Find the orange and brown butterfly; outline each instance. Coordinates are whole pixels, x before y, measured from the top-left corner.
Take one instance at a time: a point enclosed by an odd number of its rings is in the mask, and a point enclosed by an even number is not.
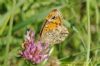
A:
[[[44,23],[40,32],[40,40],[43,42],[48,42],[50,44],[57,44],[65,40],[65,39],[68,35],[68,33],[69,33],[67,28],[63,25],[62,17],[59,11],[60,10],[54,9],[53,9],[47,16]]]

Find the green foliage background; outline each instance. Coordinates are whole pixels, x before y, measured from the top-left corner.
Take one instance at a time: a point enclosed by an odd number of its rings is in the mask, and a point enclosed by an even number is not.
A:
[[[31,63],[27,62],[21,58],[20,58],[18,53],[19,53],[21,46],[22,43],[24,39],[24,36],[26,32],[27,28],[32,28],[36,34],[36,39],[38,36],[38,34],[42,25],[42,24],[44,21],[45,17],[51,10],[56,8],[60,10],[63,16],[64,20],[64,25],[68,28],[69,32],[69,36],[67,37],[65,41],[60,44],[56,45],[54,45],[54,50],[51,55],[52,57],[56,57],[60,64],[60,66],[73,66],[73,65],[77,66],[81,66],[85,65],[90,66],[99,66],[100,64],[100,0],[0,0],[0,66],[33,66]],[[47,61],[46,64],[51,63]],[[41,66],[45,66],[43,65],[38,65]]]

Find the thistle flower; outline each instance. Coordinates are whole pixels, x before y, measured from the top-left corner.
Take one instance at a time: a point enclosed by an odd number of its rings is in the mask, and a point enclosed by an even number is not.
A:
[[[21,53],[21,56],[26,59],[32,62],[32,63],[36,63],[36,64],[41,62],[46,59],[48,59],[49,51],[49,44],[42,44],[41,41],[34,42],[34,34],[30,29],[28,32],[27,30],[27,35],[25,36],[25,40],[23,44],[23,49]]]

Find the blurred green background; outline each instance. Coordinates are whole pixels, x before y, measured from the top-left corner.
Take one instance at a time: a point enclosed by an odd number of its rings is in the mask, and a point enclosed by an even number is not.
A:
[[[69,31],[69,35],[66,39],[65,41],[60,44],[56,45],[54,45],[54,50],[51,55],[52,57],[56,58],[57,61],[53,61],[60,63],[60,65],[58,64],[58,66],[96,66],[100,66],[100,0],[0,0],[0,66],[36,66],[34,65],[33,65],[19,57],[19,54],[18,54],[20,50],[22,42],[23,42],[25,33],[26,33],[27,28],[32,28],[36,35],[36,39],[38,36],[38,34],[40,30],[45,18],[51,10],[56,8],[59,9],[63,16],[63,22],[66,27]],[[57,63],[53,64],[53,62],[48,61],[47,64],[52,64],[52,66],[57,66],[56,64]],[[51,61],[55,60],[56,59],[51,59]],[[41,66],[43,65],[38,65]],[[50,65],[45,65],[48,66]]]

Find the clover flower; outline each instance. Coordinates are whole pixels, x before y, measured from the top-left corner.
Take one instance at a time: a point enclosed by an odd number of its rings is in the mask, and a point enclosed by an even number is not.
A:
[[[32,62],[32,63],[36,63],[36,64],[41,62],[45,60],[46,59],[48,59],[49,53],[49,44],[45,43],[47,44],[44,44],[40,41],[34,42],[34,32],[33,34],[32,30],[28,30],[30,31],[27,31],[27,33],[25,37],[25,40],[23,44],[23,50],[21,52],[21,56],[26,59]]]

